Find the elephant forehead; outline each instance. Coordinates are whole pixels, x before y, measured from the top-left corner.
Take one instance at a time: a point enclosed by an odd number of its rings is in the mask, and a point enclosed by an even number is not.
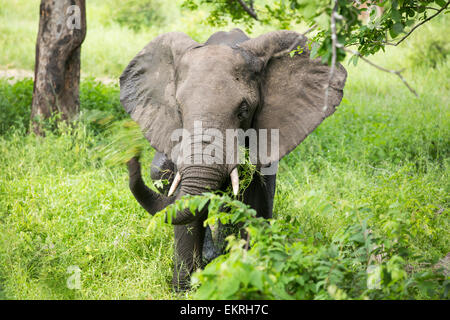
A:
[[[190,50],[183,58],[177,69],[178,73],[176,96],[177,102],[183,109],[187,106],[193,106],[197,105],[202,106],[204,112],[208,108],[213,108],[216,113],[220,107],[222,111],[229,112],[229,108],[233,108],[240,104],[244,98],[251,102],[257,102],[257,83],[254,81],[250,81],[250,74],[246,60],[239,51],[223,45],[211,45]]]
[[[181,66],[180,71],[187,76],[197,75],[203,77],[208,74],[213,76],[217,74],[224,74],[235,75],[245,70],[245,60],[239,52],[227,46],[221,45],[211,45],[209,46],[199,47],[191,50],[185,54],[181,61]]]

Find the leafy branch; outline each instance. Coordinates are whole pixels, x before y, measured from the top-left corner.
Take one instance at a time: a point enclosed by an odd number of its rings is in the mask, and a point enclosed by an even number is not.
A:
[[[425,19],[421,22],[416,25],[404,36],[397,42],[394,44],[392,44],[390,45],[397,46],[401,43],[414,32],[417,28],[434,18],[446,9],[447,9],[450,3],[450,1],[446,1],[448,2],[440,9],[439,9],[428,7],[424,7],[427,9],[433,9],[438,11],[433,15]]]
[[[336,18],[341,19],[342,17],[337,14],[338,4],[338,0],[334,0],[335,4],[331,15],[332,51],[332,57],[331,68],[330,70],[328,84],[325,91],[325,97],[324,112],[328,107],[328,101],[329,89],[331,81],[333,77],[336,65],[337,53],[337,48],[339,48],[354,55],[359,57],[365,62],[378,69],[382,71],[397,75],[409,90],[411,92],[417,97],[419,97],[417,93],[408,83],[401,74],[402,70],[390,70],[380,66],[374,63],[367,59],[357,51],[346,48],[341,44],[337,41],[336,26]],[[404,37],[400,40],[397,44],[404,40],[407,36],[411,34],[420,24],[414,28]],[[433,19],[432,18],[441,12],[438,12],[427,20]],[[423,21],[421,24],[425,23],[427,21]],[[447,4],[445,7],[448,7],[448,2]]]
[[[380,70],[397,75],[413,94],[418,95],[406,81],[401,74],[402,70],[391,70],[378,66],[365,58],[385,49],[386,45],[398,46],[421,26],[443,13],[449,8],[450,1],[440,0],[387,0],[383,1],[369,0],[348,1],[306,0],[300,1],[296,0],[276,1],[270,2],[254,0],[248,1],[243,0],[229,1],[185,0],[184,6],[193,10],[202,5],[212,8],[208,22],[217,25],[224,24],[227,17],[234,22],[243,23],[250,27],[255,23],[274,25],[287,30],[294,24],[305,22],[317,30],[315,40],[318,45],[317,54],[325,62],[331,65],[330,80],[333,75],[336,63],[343,61],[348,53],[352,54]],[[369,22],[360,18],[362,13],[368,10],[369,7],[371,11]],[[372,13],[374,7],[382,7],[382,13],[378,16]],[[327,98],[329,84],[326,88],[324,109],[327,107]],[[297,41],[291,45],[291,51],[297,47]],[[356,46],[356,50],[346,49],[350,46]],[[428,15],[430,11],[434,11],[432,15]],[[408,32],[404,30],[411,26]]]
[[[387,69],[376,64],[364,57],[358,52],[350,49],[339,46],[341,48],[347,52],[348,52],[356,56],[357,56],[365,62],[374,67],[382,71],[393,74],[399,77],[401,80],[409,90],[411,92],[417,97],[418,97],[418,95],[416,91],[411,87],[401,74],[404,70],[405,69],[399,70],[393,70]]]

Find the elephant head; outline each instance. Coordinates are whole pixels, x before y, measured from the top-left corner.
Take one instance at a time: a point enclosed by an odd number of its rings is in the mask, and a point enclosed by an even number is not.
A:
[[[263,167],[275,162],[291,151],[300,143],[328,116],[332,114],[342,98],[347,73],[339,63],[330,80],[330,68],[318,59],[311,59],[306,37],[291,31],[275,31],[250,39],[239,28],[228,32],[219,32],[213,35],[204,44],[199,44],[183,33],[177,32],[164,34],[151,41],[130,63],[120,78],[121,92],[121,102],[126,110],[140,126],[145,136],[157,151],[164,154],[176,164],[177,173],[170,194],[179,186],[176,196],[164,196],[145,188],[141,179],[139,163],[134,160],[129,164],[130,176],[130,186],[135,196],[144,208],[153,214],[184,195],[197,195],[209,190],[218,190],[231,181],[236,192],[238,181],[236,167],[238,161],[206,161],[201,155],[211,155],[211,145],[215,158],[217,150],[226,151],[222,155],[222,160],[230,153],[237,154],[236,144],[230,149],[226,142],[227,130],[240,129],[254,129],[258,132],[277,132],[278,140],[275,151],[264,157],[257,155],[255,161],[258,166]],[[193,223],[197,218],[187,209],[176,214],[171,224],[182,225]],[[256,146],[272,151],[273,140],[267,139],[267,145],[262,146],[259,134]],[[289,50],[295,42],[303,48],[291,58]],[[182,131],[182,141],[172,139],[173,133]],[[324,109],[325,99],[325,89],[328,85],[328,107]],[[198,123],[203,127],[200,133],[195,131]]]
[[[328,116],[332,114],[342,98],[346,72],[339,64],[330,83],[328,98],[328,108],[324,110],[324,92],[329,80],[329,68],[318,59],[310,60],[306,37],[291,31],[278,31],[265,34],[251,40],[239,28],[229,32],[214,33],[204,45],[197,43],[184,33],[178,32],[164,34],[151,41],[130,63],[120,78],[121,90],[121,101],[125,109],[140,126],[152,146],[158,151],[165,154],[174,162],[179,164],[176,183],[181,182],[178,197],[188,194],[200,194],[205,191],[219,189],[236,167],[236,163],[200,163],[193,161],[196,150],[206,150],[202,148],[195,149],[195,144],[205,145],[213,143],[221,145],[225,151],[230,151],[218,136],[225,137],[227,129],[278,130],[279,136],[278,149],[275,155],[270,155],[263,159],[257,159],[259,165],[267,165],[277,161],[292,150]],[[179,141],[171,141],[171,135],[178,129],[188,133],[182,136],[187,143],[189,159],[181,155]],[[193,215],[180,213],[173,223],[183,224],[193,220]],[[288,50],[296,40],[303,49],[302,53],[290,56]],[[195,135],[195,123],[201,123],[203,132],[200,138]]]

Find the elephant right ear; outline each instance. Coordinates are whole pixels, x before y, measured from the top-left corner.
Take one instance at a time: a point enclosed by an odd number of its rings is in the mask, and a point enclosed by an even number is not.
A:
[[[343,89],[346,81],[347,73],[342,64],[337,64],[332,78],[330,80],[330,66],[322,63],[320,58],[311,59],[306,37],[296,32],[283,30],[270,32],[242,43],[240,47],[251,52],[263,62],[265,66],[262,75],[262,83],[261,90],[262,102],[254,117],[254,129],[275,130],[279,132],[279,139],[278,152],[260,161],[263,165],[276,162],[294,149],[327,117],[334,113],[335,109],[340,103],[343,97]],[[297,42],[302,49],[293,56],[290,55],[291,46]],[[328,100],[325,107],[325,92],[329,84]],[[267,151],[272,149],[271,142],[267,141]]]
[[[120,99],[124,108],[139,125],[152,146],[158,151],[170,156],[172,148],[175,143],[170,138],[173,131],[182,127],[182,122],[177,106],[175,95],[176,82],[175,65],[182,55],[189,49],[200,45],[182,32],[171,32],[159,36],[149,43],[129,64],[120,77]]]

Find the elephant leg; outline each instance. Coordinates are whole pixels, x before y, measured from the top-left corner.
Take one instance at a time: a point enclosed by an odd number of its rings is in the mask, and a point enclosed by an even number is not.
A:
[[[165,154],[158,152],[156,152],[152,161],[151,168],[151,177],[153,181],[162,180],[168,180],[168,184],[164,185],[162,187],[156,186],[159,192],[163,194],[167,195],[174,178],[175,174],[175,167],[174,163],[167,158]]]
[[[245,190],[243,202],[248,205],[257,212],[257,217],[262,217],[266,219],[271,219],[273,215],[273,205],[275,193],[276,185],[276,175],[260,175],[259,173],[255,173],[249,187]],[[248,236],[246,231],[241,227],[240,234],[242,239],[247,239]]]
[[[273,203],[275,194],[276,180],[276,175],[267,175],[263,176],[256,173],[255,174],[252,181],[244,193],[244,197],[243,202],[248,205],[256,211],[258,217],[262,217],[266,219],[272,218],[273,208]],[[247,238],[247,234],[240,223],[236,228],[231,225],[224,225],[219,222],[216,227],[215,235],[214,237],[208,225],[204,239],[203,252],[204,265],[208,264],[208,263],[225,252],[226,244],[226,237],[234,233],[239,229],[242,240]]]
[[[205,229],[203,226],[203,222],[206,218],[198,219],[186,225],[174,225],[175,242],[174,271],[172,283],[175,290],[178,291],[188,290],[190,287],[190,277],[193,272],[202,267],[202,251],[205,234]]]
[[[273,205],[275,193],[276,183],[276,175],[259,175],[257,172],[253,177],[252,181],[249,186],[244,193],[244,203],[248,205],[256,211],[258,217],[262,217],[266,219],[272,218],[273,212]]]

